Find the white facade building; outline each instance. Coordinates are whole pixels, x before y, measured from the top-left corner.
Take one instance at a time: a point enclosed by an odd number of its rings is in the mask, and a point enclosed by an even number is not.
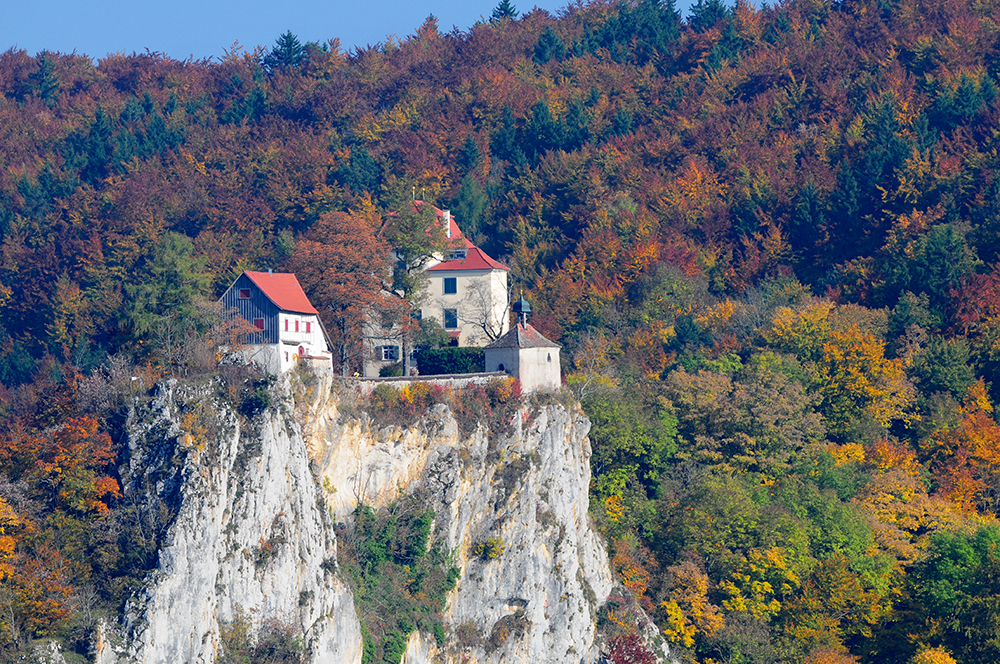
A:
[[[328,337],[317,310],[312,306],[294,274],[244,271],[219,299],[227,310],[234,310],[259,331],[248,340],[247,352],[250,359],[273,373],[280,373],[296,366],[301,359],[318,360],[330,364],[332,356]]]
[[[450,249],[446,255],[436,257],[426,266],[427,285],[418,314],[420,318],[435,318],[450,335],[452,346],[484,346],[510,330],[509,319],[508,268],[492,258],[464,237],[454,218],[449,211],[434,207],[437,222],[445,229],[447,239],[461,248]],[[369,348],[364,363],[364,375],[370,377],[377,376],[382,368],[402,361],[402,343],[397,329],[386,329],[383,335],[373,321],[368,339]],[[417,200],[414,205],[419,207],[425,204]]]
[[[527,393],[540,390],[558,390],[562,384],[559,352],[560,346],[546,338],[528,323],[518,323],[509,333],[485,347],[485,368],[486,372],[503,371],[520,380],[522,392]]]
[[[466,239],[466,247],[461,250],[453,250],[447,259],[431,265],[427,270],[428,282],[426,295],[421,310],[421,317],[435,317],[459,346],[482,346],[506,333],[509,329],[508,284],[508,268],[493,259]]]

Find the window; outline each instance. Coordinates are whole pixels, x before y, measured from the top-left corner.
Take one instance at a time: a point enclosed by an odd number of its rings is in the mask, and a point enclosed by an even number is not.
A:
[[[287,331],[289,330],[289,323],[288,319],[285,319],[284,324],[284,330]]]
[[[287,350],[285,353],[285,360],[286,362],[289,361],[289,356]]]
[[[297,319],[295,322],[295,332],[299,332],[299,322]]]
[[[467,252],[463,249],[464,250],[452,250],[449,256],[449,260],[465,260],[467,256]]]
[[[457,278],[453,277],[446,277],[444,280],[444,294],[457,294]]]
[[[299,346],[298,349],[298,357],[304,357],[305,354],[304,349],[302,346]]]
[[[251,297],[251,293],[250,289],[239,289],[238,295],[239,299],[248,299]]]
[[[422,310],[417,310],[414,317],[417,321],[421,321],[422,319]]]
[[[257,329],[263,331],[265,328],[265,323],[263,318],[255,318],[253,321],[253,326]]]
[[[306,322],[305,324],[306,326],[306,330],[305,328],[306,333],[311,333],[311,322]]]
[[[399,360],[399,346],[381,346],[381,357],[382,361],[390,361],[394,362]]]
[[[458,327],[457,309],[444,309],[443,313],[444,325],[445,329],[454,329]]]

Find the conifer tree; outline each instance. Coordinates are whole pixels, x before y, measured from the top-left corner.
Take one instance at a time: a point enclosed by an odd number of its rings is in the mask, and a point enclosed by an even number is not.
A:
[[[38,66],[38,70],[30,75],[30,79],[32,82],[32,87],[36,95],[50,107],[54,107],[60,91],[60,81],[54,69],[54,64],[47,51],[43,51],[37,56]]]
[[[491,16],[491,21],[496,22],[504,20],[513,20],[517,18],[519,13],[516,9],[515,5],[508,0],[502,0],[494,9]]]
[[[275,45],[264,59],[263,64],[265,68],[272,71],[284,68],[297,68],[302,62],[306,54],[306,48],[289,29],[276,40]]]

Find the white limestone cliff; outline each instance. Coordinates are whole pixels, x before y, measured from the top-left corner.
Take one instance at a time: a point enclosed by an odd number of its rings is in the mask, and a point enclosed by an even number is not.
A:
[[[220,653],[220,627],[243,618],[255,628],[270,620],[303,634],[312,662],[361,662],[361,633],[350,590],[335,574],[336,544],[327,511],[319,499],[298,425],[285,409],[274,406],[255,418],[252,430],[245,430],[231,408],[216,396],[212,385],[186,388],[173,381],[158,387],[158,394],[149,406],[136,414],[130,429],[130,483],[146,479],[158,491],[168,491],[171,481],[179,481],[179,510],[160,555],[159,569],[151,576],[144,592],[129,603],[120,633],[120,646],[103,645],[96,654],[99,662],[143,662],[147,664],[212,663]]]
[[[595,618],[611,592],[612,579],[603,542],[588,525],[589,422],[577,405],[556,400],[524,408],[507,434],[489,433],[483,423],[465,436],[447,406],[438,405],[407,426],[381,426],[364,412],[364,403],[348,410],[332,376],[296,376],[272,388],[273,403],[251,418],[241,417],[219,396],[221,382],[193,386],[172,382],[156,387],[156,397],[131,415],[129,468],[122,472],[124,482],[175,501],[177,512],[160,553],[160,563],[118,624],[101,632],[94,659],[102,664],[188,662],[211,663],[220,656],[225,626],[249,620],[252,633],[269,621],[292,628],[306,643],[306,662],[361,663],[362,631],[353,596],[336,567],[336,521],[349,521],[357,503],[383,507],[402,495],[418,492],[435,512],[432,537],[453,552],[462,574],[444,610],[447,638],[440,647],[432,634],[411,633],[404,664],[457,663],[591,664],[600,660]],[[503,542],[503,553],[492,558],[476,554],[476,546],[490,538]]]
[[[429,493],[436,516],[433,535],[457,553],[462,575],[447,604],[445,616],[453,635],[458,626],[473,627],[485,640],[498,629],[512,632],[502,647],[488,653],[485,644],[461,647],[453,637],[440,650],[428,635],[412,635],[404,663],[459,662],[590,663],[598,660],[594,628],[597,610],[608,598],[612,582],[605,548],[587,520],[590,467],[589,422],[576,405],[567,407],[553,400],[547,405],[525,409],[510,436],[489,435],[482,425],[472,436],[459,436],[459,426],[446,407],[438,404],[410,428],[382,427],[364,416],[356,417],[340,413],[335,399],[317,407],[305,428],[308,444],[328,491],[328,499],[338,519],[345,519],[360,501],[377,508],[419,488]],[[504,553],[493,559],[474,555],[476,545],[492,537],[503,541]]]

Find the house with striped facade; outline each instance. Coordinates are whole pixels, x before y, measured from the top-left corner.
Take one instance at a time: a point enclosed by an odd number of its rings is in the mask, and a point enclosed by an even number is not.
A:
[[[244,271],[225,292],[220,300],[226,310],[234,310],[257,330],[248,341],[248,359],[274,373],[280,373],[292,368],[303,360],[320,360],[329,365],[332,360],[330,340],[317,310],[313,307],[294,274],[269,272]]]

